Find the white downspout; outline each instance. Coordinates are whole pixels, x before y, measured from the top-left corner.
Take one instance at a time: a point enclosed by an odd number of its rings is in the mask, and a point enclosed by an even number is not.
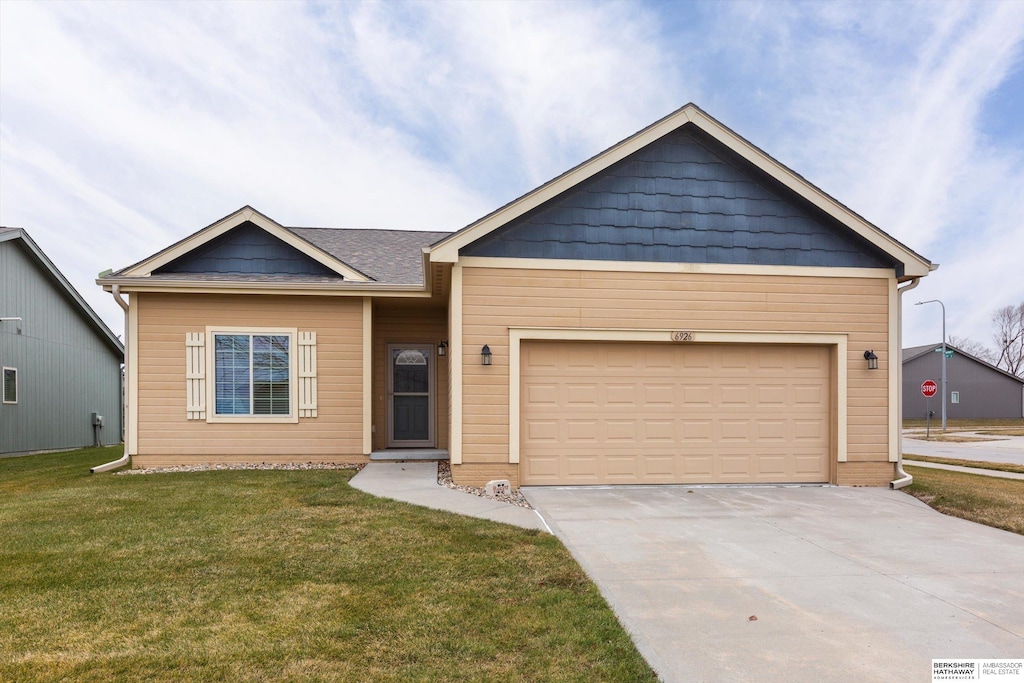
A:
[[[897,478],[890,483],[891,489],[899,489],[909,485],[913,482],[913,477],[903,470],[902,428],[903,410],[903,405],[902,401],[903,393],[902,332],[902,294],[918,286],[921,278],[913,278],[909,285],[897,289],[898,322],[897,345],[901,356],[898,360],[898,367],[897,400],[899,408],[900,423],[899,428],[898,457],[896,465]]]
[[[125,369],[124,378],[124,394],[126,398],[129,394],[127,385],[129,378],[128,366],[129,360],[129,340],[128,303],[122,298],[118,285],[113,285],[111,293],[115,300],[125,313],[124,336]],[[118,459],[89,469],[91,474],[100,473],[119,468],[129,463],[130,457],[128,453],[128,431],[130,427],[127,411],[124,411],[124,441],[125,445],[123,455]]]

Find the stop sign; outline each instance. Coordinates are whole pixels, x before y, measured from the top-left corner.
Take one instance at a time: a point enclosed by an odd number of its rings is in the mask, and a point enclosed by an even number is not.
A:
[[[930,397],[934,396],[937,392],[937,387],[936,383],[932,380],[927,380],[921,384],[921,391],[924,397]]]

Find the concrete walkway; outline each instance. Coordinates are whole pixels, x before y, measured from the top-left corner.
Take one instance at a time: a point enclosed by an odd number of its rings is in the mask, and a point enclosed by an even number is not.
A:
[[[904,466],[910,466],[937,469],[1001,478],[1021,480],[1024,480],[1024,473],[1007,472],[998,470],[934,463],[914,460],[904,455]]]
[[[535,511],[492,499],[452,489],[437,483],[437,462],[370,462],[350,482],[353,487],[373,495],[464,515],[491,520],[530,529],[549,531],[543,520]]]
[[[997,437],[981,435],[968,432],[956,433],[957,436],[977,436],[994,440],[986,441],[955,443],[951,442],[929,441],[912,437],[905,432],[902,438],[902,447],[905,457],[913,454],[934,457],[940,457],[1024,465],[1024,437],[1001,436]],[[933,436],[937,431],[933,430]]]
[[[684,486],[525,488],[525,494],[596,583],[645,657],[666,682],[713,681],[804,682],[931,681],[931,659],[987,657],[1021,658],[1024,645],[1024,537],[941,514],[905,493],[879,488],[817,487],[691,488]]]

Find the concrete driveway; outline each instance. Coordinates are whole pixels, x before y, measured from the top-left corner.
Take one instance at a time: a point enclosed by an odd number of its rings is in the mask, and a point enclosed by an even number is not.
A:
[[[523,488],[524,493],[597,584],[647,659],[665,681],[930,681],[932,658],[1024,657],[1024,537],[938,514],[907,494],[885,489],[822,487],[691,488],[683,487],[566,488]]]

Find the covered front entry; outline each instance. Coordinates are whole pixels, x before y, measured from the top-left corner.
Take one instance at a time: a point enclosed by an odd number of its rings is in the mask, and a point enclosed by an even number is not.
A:
[[[387,388],[388,402],[388,433],[387,444],[389,448],[418,447],[434,448],[435,399],[436,371],[434,365],[434,348],[432,344],[387,344],[388,367]]]
[[[521,375],[521,485],[829,482],[830,476],[831,429],[830,396],[831,355],[828,346],[749,344],[674,344],[598,342],[523,341]]]

